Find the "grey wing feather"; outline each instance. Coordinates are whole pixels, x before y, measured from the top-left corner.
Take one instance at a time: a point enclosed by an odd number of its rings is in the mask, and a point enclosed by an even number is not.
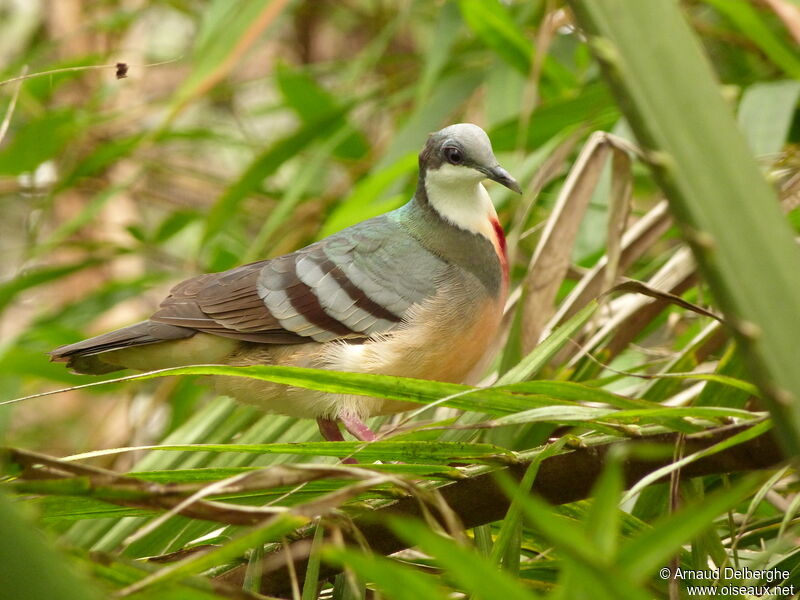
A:
[[[435,293],[438,279],[447,267],[444,261],[425,249],[400,226],[384,216],[381,229],[369,227],[370,221],[359,224],[347,231],[351,232],[350,239],[336,239],[340,236],[333,236],[324,247],[325,255],[372,301],[395,315],[403,316],[410,306],[418,303]]]
[[[54,360],[64,360],[73,356],[88,356],[116,349],[190,337],[199,331],[252,343],[288,344],[339,339],[363,339],[377,333],[386,333],[400,326],[409,308],[435,293],[438,276],[447,267],[443,260],[427,251],[399,225],[383,215],[364,222],[291,254],[243,266],[221,273],[200,275],[176,285],[149,321],[54,350],[51,354]]]

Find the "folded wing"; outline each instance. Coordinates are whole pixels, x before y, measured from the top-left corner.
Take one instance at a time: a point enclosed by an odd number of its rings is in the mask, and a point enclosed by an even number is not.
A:
[[[184,338],[202,332],[242,341],[269,344],[291,344],[312,341],[323,342],[339,339],[364,339],[374,334],[387,333],[400,326],[409,308],[435,293],[436,283],[447,268],[444,261],[422,247],[403,227],[385,215],[361,223],[294,253],[246,265],[224,272],[197,276],[175,286],[149,321],[55,350],[50,355],[56,360],[65,360],[73,356],[87,356],[121,348]]]

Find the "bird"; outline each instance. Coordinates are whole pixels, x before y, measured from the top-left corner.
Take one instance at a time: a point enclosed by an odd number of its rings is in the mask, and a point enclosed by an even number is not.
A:
[[[145,321],[50,351],[50,358],[81,374],[102,374],[123,369],[146,371],[195,364],[299,366],[360,373],[371,373],[461,383],[481,358],[500,325],[509,285],[509,269],[504,232],[483,181],[490,179],[521,195],[519,183],[497,162],[488,134],[477,125],[459,122],[429,135],[420,153],[417,186],[409,202],[391,212],[365,220],[289,254],[240,266],[224,272],[197,275],[174,286],[154,314]],[[358,440],[371,441],[377,437],[364,422],[366,417],[407,411],[413,404],[363,396],[330,394],[245,378],[212,376],[215,391],[271,413],[316,419],[321,435],[329,441],[344,441],[340,425]]]

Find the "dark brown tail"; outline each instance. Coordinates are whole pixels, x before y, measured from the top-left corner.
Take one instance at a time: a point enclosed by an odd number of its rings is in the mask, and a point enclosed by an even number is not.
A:
[[[193,336],[197,330],[149,321],[144,321],[139,323],[76,343],[59,347],[48,353],[52,361],[67,362],[70,368],[80,373],[95,374],[102,374],[124,368],[94,357],[113,350],[186,338]]]

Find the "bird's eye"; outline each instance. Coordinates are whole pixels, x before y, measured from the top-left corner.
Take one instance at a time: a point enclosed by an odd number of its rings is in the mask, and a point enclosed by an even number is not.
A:
[[[464,157],[463,153],[459,148],[452,146],[448,146],[443,149],[444,155],[448,162],[454,165],[459,165],[463,163]]]

